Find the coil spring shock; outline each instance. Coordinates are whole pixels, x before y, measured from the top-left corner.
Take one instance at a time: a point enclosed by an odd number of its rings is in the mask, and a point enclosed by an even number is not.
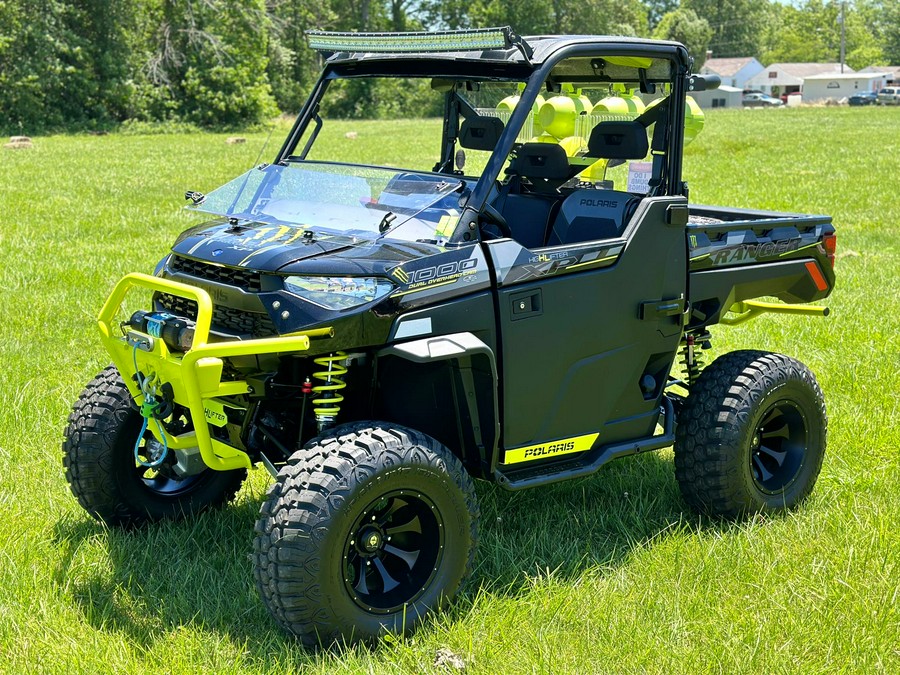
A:
[[[316,419],[318,430],[321,431],[332,424],[340,411],[340,404],[345,398],[337,392],[347,387],[342,377],[349,371],[341,362],[347,359],[347,353],[338,351],[328,355],[312,359],[316,365],[328,369],[313,372],[312,377],[323,382],[312,387],[312,393],[317,396],[312,399],[313,409]]]
[[[691,334],[686,335],[683,351],[683,364],[685,368],[687,383],[691,387],[696,381],[703,369],[703,354],[695,348],[699,344],[704,350],[710,348],[709,338],[712,336],[707,332],[699,335]]]

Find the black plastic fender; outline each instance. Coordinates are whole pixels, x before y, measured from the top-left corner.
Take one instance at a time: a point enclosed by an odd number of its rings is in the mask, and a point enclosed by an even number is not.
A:
[[[461,387],[461,396],[456,398],[463,400],[480,462],[482,476],[492,476],[496,468],[500,428],[499,420],[498,375],[496,357],[493,349],[472,333],[463,332],[451,334],[431,336],[386,347],[376,352],[376,358],[395,357],[417,364],[430,364],[449,360],[458,374],[457,384]],[[489,372],[492,386],[488,387],[478,383],[475,372]],[[463,425],[462,415],[457,414],[457,425]],[[460,438],[467,436],[460,429]],[[471,471],[471,462],[465,462]]]

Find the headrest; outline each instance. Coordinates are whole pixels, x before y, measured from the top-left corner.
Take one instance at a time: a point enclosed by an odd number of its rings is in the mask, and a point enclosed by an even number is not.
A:
[[[570,168],[565,150],[559,145],[555,143],[540,143],[536,142],[523,144],[518,150],[516,157],[510,168],[512,173],[529,178],[557,180],[568,180],[570,172]]]
[[[479,116],[465,119],[460,129],[459,142],[462,147],[474,150],[493,151],[504,129],[504,124],[502,120],[495,117]]]
[[[588,156],[592,157],[624,160],[645,158],[649,150],[649,142],[646,128],[639,121],[608,121],[598,123],[591,132],[588,144]]]

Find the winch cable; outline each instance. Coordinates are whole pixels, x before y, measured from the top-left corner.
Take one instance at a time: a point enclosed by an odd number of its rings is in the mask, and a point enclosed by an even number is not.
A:
[[[136,343],[133,348],[133,360],[136,380],[144,400],[140,407],[140,412],[143,418],[143,425],[134,445],[134,455],[137,463],[147,468],[155,468],[161,465],[168,455],[168,447],[165,433],[159,419],[156,415],[164,403],[157,399],[158,387],[151,387],[152,378],[148,379],[142,376],[137,364],[136,354],[138,347]],[[140,458],[140,444],[147,430],[151,416],[156,423],[163,446],[163,451],[157,459],[147,462]]]

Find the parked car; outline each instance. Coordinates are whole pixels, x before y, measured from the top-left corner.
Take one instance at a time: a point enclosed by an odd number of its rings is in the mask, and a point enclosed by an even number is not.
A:
[[[881,89],[877,96],[877,105],[896,105],[900,104],[900,87],[886,87]]]
[[[743,96],[742,99],[742,105],[745,107],[778,107],[785,104],[780,100],[761,93],[751,93]]]
[[[859,92],[850,97],[848,101],[849,105],[854,106],[862,106],[875,104],[877,99],[877,94],[874,92],[868,91],[870,92]]]

